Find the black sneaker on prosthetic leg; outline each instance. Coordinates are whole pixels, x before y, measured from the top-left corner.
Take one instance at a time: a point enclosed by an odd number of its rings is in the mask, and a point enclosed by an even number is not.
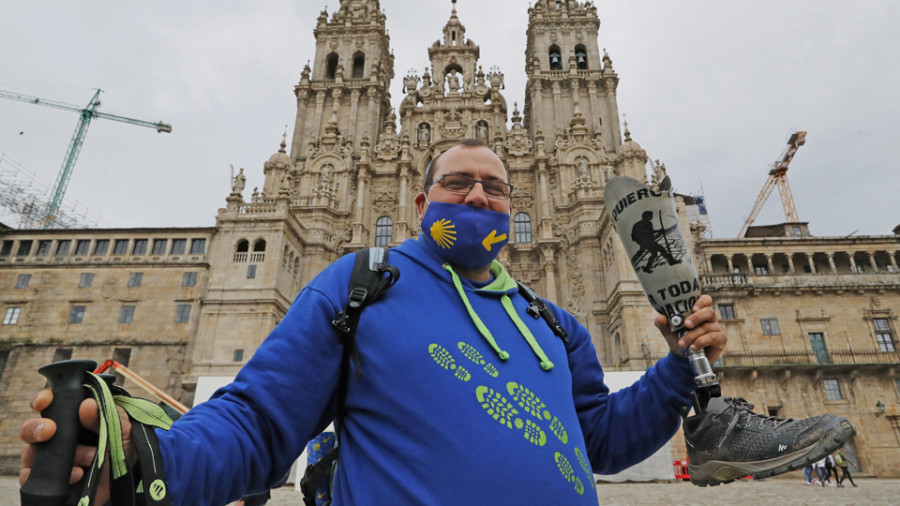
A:
[[[741,398],[716,397],[711,399],[705,412],[684,419],[684,433],[689,459],[688,471],[692,483],[699,486],[716,485],[744,477],[765,478],[798,469],[818,460],[836,450],[855,436],[856,431],[846,418],[828,414],[797,420],[760,415],[752,412],[754,405]]]

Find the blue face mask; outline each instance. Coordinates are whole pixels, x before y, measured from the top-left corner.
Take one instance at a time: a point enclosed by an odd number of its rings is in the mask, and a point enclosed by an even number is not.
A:
[[[436,202],[430,202],[422,220],[422,232],[425,242],[444,260],[454,266],[467,270],[473,270],[489,266],[509,240],[510,223],[508,214],[465,205]]]

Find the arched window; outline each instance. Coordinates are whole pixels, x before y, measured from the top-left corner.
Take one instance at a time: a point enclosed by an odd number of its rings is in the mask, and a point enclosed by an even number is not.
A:
[[[388,246],[392,239],[392,218],[385,216],[381,216],[376,223],[376,227],[375,246],[380,247],[384,247]]]
[[[338,55],[335,53],[331,53],[327,56],[326,63],[326,79],[330,80],[334,80],[336,76],[336,72],[338,63]]]
[[[357,79],[363,78],[364,69],[365,63],[365,56],[363,52],[358,52],[354,54],[353,61],[353,65],[352,78]]]
[[[576,65],[579,70],[584,70],[588,69],[587,51],[584,45],[578,45],[575,47]]]
[[[266,246],[266,241],[262,239],[260,239],[255,242],[253,249],[254,252],[265,252]]]
[[[515,243],[519,244],[532,243],[532,228],[530,216],[527,213],[521,212],[515,215],[514,220]]]
[[[299,258],[295,258],[293,261],[293,267],[292,272],[295,277],[299,277],[300,273],[300,267]]]
[[[241,239],[243,240],[238,241],[236,251],[238,253],[245,253],[249,251],[249,242],[246,240]]]
[[[556,10],[561,10],[562,8],[562,0],[555,0],[555,6]]]
[[[549,56],[550,70],[562,70],[561,53],[559,47],[554,45],[549,48]]]

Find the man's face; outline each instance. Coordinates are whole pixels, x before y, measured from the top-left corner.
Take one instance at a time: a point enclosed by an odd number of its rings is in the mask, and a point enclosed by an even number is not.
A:
[[[505,213],[510,213],[510,200],[489,198],[485,193],[482,185],[478,183],[466,194],[460,194],[447,191],[437,181],[445,174],[460,174],[479,180],[495,180],[509,183],[506,172],[502,162],[496,154],[487,147],[479,146],[470,147],[464,146],[455,146],[441,155],[432,177],[433,184],[428,188],[427,200],[433,202],[441,202],[468,205]],[[423,218],[427,206],[426,199],[426,193],[420,192],[415,198],[419,220]]]

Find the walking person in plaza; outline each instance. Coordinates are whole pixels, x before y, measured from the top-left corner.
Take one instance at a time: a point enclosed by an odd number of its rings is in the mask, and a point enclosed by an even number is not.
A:
[[[850,473],[849,468],[850,465],[857,465],[849,460],[846,455],[844,446],[843,446],[833,454],[835,462],[840,469],[842,473],[837,486],[843,488],[843,483],[844,479],[849,479],[853,487],[857,487]]]

